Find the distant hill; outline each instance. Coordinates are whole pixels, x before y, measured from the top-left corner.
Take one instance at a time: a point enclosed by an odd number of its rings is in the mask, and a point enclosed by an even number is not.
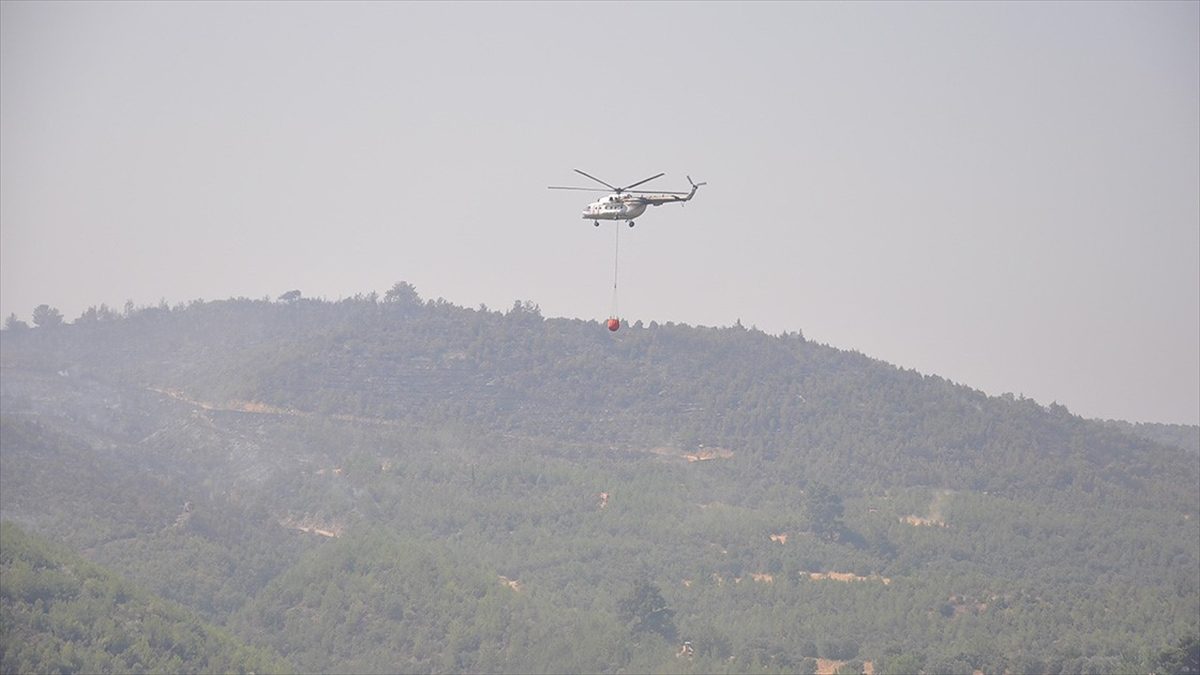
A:
[[[1200,455],[1200,426],[1156,423],[1134,423],[1108,420],[1105,424],[1133,435],[1152,440],[1163,445],[1180,448]]]
[[[182,393],[195,400],[256,402],[286,410],[425,424],[454,421],[502,433],[626,448],[719,446],[804,465],[841,482],[980,488],[995,492],[1061,488],[1072,482],[1103,479],[1103,468],[1128,462],[1153,446],[1142,438],[1172,445],[1199,432],[1157,432],[1147,425],[1132,428],[1088,422],[1055,405],[1045,409],[1031,400],[997,397],[848,352],[806,341],[798,334],[776,337],[738,327],[719,329],[657,324],[627,328],[615,336],[595,330],[595,322],[543,319],[531,303],[519,303],[506,313],[469,310],[442,303],[374,302],[362,298],[335,303],[301,299],[290,303],[238,300],[196,304],[177,311],[149,307],[124,318],[7,336],[4,354],[7,367],[37,366],[72,376]],[[1071,454],[1082,461],[1064,473],[1058,462]],[[1112,484],[1117,490],[1134,478],[1128,474]]]
[[[611,333],[596,322],[544,318],[531,302],[500,312],[423,301],[402,283],[383,299],[195,302],[185,306],[90,312],[71,325],[3,331],[0,351],[0,517],[56,539],[309,671],[473,670],[515,672],[691,669],[695,672],[807,671],[820,661],[882,672],[1105,672],[1155,669],[1154,655],[1200,632],[1200,563],[1197,429],[1083,420],[1064,407],[979,391],[789,334],[651,323]],[[660,590],[673,630],[641,630],[664,623],[626,614],[628,593]]]

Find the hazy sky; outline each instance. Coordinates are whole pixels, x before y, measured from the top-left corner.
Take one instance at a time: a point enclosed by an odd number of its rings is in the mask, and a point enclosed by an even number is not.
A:
[[[545,315],[605,319],[610,305],[613,223],[598,230],[579,216],[589,193],[547,191],[546,185],[580,185],[573,167],[623,185],[664,170],[667,176],[645,187],[683,190],[687,174],[710,183],[687,207],[662,206],[622,233],[621,311],[625,318],[788,331],[998,394],[1011,391],[1091,417],[1200,423],[1200,3],[631,3],[23,3],[0,3],[0,313],[29,317],[35,304],[48,303],[72,320],[90,305],[276,296],[290,289],[331,300],[411,281],[423,297],[504,310],[519,299],[537,302]]]

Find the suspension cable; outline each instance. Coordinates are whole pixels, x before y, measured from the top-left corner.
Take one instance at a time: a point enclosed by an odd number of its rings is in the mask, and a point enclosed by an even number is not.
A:
[[[619,266],[619,237],[621,229],[618,222],[614,228],[615,232],[614,249],[614,264],[613,287],[611,318],[619,318],[618,311],[618,297],[617,290]]]

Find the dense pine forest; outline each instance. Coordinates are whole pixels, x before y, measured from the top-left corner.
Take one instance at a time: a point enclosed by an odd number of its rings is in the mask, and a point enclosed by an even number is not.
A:
[[[528,300],[501,311],[422,300],[412,286],[400,282],[389,291],[330,302],[291,292],[279,298],[88,310],[70,323],[46,305],[35,311],[33,328],[11,316],[0,336],[1,671],[8,672],[365,672],[1200,673],[1200,427],[1090,420],[1013,394],[994,395],[790,334],[772,335],[738,325],[722,328],[638,322],[611,334],[599,322],[547,318]]]

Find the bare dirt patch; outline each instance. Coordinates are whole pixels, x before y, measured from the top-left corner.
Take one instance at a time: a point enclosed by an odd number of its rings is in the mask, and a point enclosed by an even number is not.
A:
[[[924,526],[929,527],[948,527],[944,521],[910,515],[904,518],[902,522],[915,526],[920,527]]]
[[[684,459],[690,463],[733,458],[735,453],[731,450],[726,448],[700,446],[694,451],[686,452],[677,448],[660,446],[640,451],[665,457]]]
[[[909,515],[902,519],[903,522],[916,527],[949,527],[944,519],[943,508],[952,491],[948,490],[938,490],[934,495],[928,509],[928,516],[924,517],[913,515]]]
[[[830,659],[822,659],[818,658],[815,673],[818,675],[835,675],[837,670],[849,662]],[[875,675],[875,669],[873,661],[864,661],[862,668],[862,675]]]
[[[164,389],[147,386],[147,390],[159,393],[205,411],[246,413],[260,415],[312,417],[319,415],[313,412],[275,406],[262,402],[234,400],[224,403],[217,403],[195,399],[178,389]],[[363,417],[344,414],[333,414],[326,417],[346,422],[390,426],[400,426],[396,421],[386,419]]]
[[[313,534],[329,538],[339,538],[344,530],[344,525],[335,521],[326,521],[320,520],[313,516],[306,515],[300,518],[290,516],[280,521],[280,525],[286,528],[300,531],[307,534]]]
[[[888,586],[892,581],[890,578],[877,575],[864,576],[856,575],[852,573],[830,572],[807,572],[808,577],[813,580],[833,580],[847,583],[852,582],[872,581],[881,583]]]
[[[838,669],[846,663],[846,661],[818,658],[815,673],[817,675],[835,675]]]
[[[718,459],[731,459],[735,454],[730,450],[725,448],[703,448],[703,447],[692,453],[686,453],[681,456],[690,462],[708,461]]]

